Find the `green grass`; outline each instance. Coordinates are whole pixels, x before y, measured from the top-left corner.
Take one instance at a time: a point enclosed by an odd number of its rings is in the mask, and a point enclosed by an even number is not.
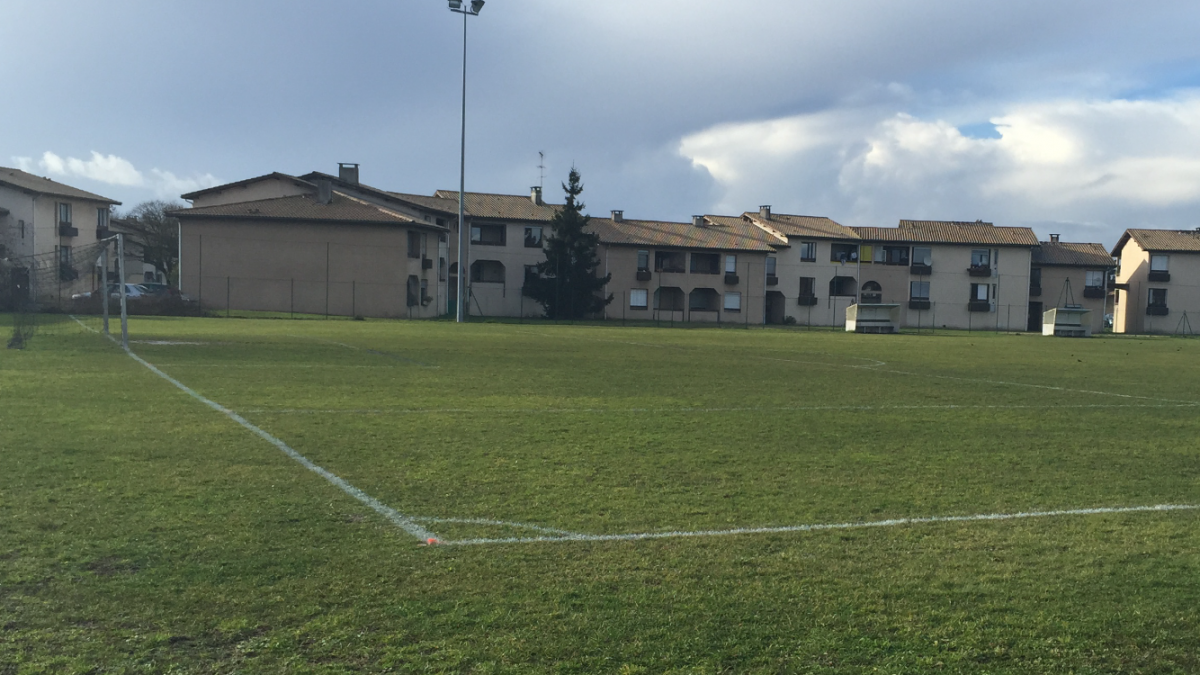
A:
[[[73,322],[48,324],[23,351],[0,351],[0,674],[215,672],[711,673],[784,672],[1190,673],[1200,670],[1200,511],[1176,511],[639,541],[420,546],[418,541],[234,422],[203,405]],[[1080,341],[982,333],[864,336],[815,331],[485,324],[133,317],[133,351],[401,513],[423,518],[500,520],[591,534],[653,533],[1168,503],[1200,505],[1199,341],[1183,339],[1106,337]],[[537,535],[513,526],[425,521],[444,540]]]

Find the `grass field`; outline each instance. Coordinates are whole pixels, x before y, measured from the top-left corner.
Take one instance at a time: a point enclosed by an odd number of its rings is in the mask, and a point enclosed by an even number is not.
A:
[[[314,672],[595,673],[913,673],[1188,673],[1200,671],[1200,512],[1193,508],[804,529],[902,520],[1200,504],[1200,340],[1102,337],[1084,341],[980,333],[886,336],[776,330],[635,328],[423,322],[135,318],[130,321],[133,352],[196,394],[191,396],[102,338],[72,323],[41,331],[24,351],[0,351],[0,673]],[[345,491],[197,396],[211,401],[348,484]]]

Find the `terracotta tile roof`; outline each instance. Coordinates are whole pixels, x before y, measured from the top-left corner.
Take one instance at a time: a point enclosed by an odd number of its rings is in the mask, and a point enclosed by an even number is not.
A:
[[[458,207],[457,196],[453,199],[449,199],[435,196],[421,195],[388,191],[387,194],[406,202],[431,210],[452,213],[456,216]]]
[[[315,189],[315,185],[294,176],[277,172],[271,173],[243,180],[211,187],[195,191],[181,195],[181,198],[190,201],[199,196],[211,193],[224,191],[228,189],[245,186],[268,179],[276,179],[293,182],[294,184],[309,188]]]
[[[602,218],[590,218],[589,228],[600,235],[602,243],[610,245],[646,246],[769,253],[776,249],[771,244],[783,245],[778,240],[739,218],[714,216],[705,218],[705,225],[699,226],[690,223],[622,219],[620,222]]]
[[[69,186],[47,178],[41,177],[13,168],[0,167],[0,185],[7,185],[22,191],[85,200],[95,201],[117,205],[121,202]]]
[[[330,204],[318,204],[315,195],[303,195],[186,209],[170,212],[174,216],[182,218],[257,220],[283,220],[402,225],[415,225],[432,229],[443,230],[448,229],[434,225],[335,191]]]
[[[1147,251],[1180,252],[1200,252],[1200,230],[1169,230],[1147,229],[1127,229],[1112,252],[1112,256],[1118,256],[1127,241],[1131,238],[1137,242],[1138,246]]]
[[[967,244],[1034,247],[1040,243],[1030,227],[998,227],[982,221],[969,222],[953,221],[923,221],[901,220],[898,228],[864,227],[854,227],[863,240],[872,241],[941,244]]]
[[[303,180],[315,183],[319,180],[328,180],[334,187],[349,191],[356,191],[376,196],[387,201],[399,201],[405,203],[409,206],[431,210],[441,211],[449,215],[457,215],[457,204],[452,209],[440,202],[433,202],[427,197],[422,197],[426,202],[420,203],[408,199],[400,193],[390,192],[361,183],[344,181],[340,177],[320,172],[311,172],[300,177]]]
[[[557,204],[535,204],[528,195],[512,195],[466,192],[464,202],[466,213],[474,217],[494,219],[520,220],[548,222],[563,205]],[[456,214],[459,191],[437,190],[434,197],[452,200],[454,205],[453,209]]]
[[[1111,267],[1114,265],[1112,257],[1102,244],[1092,243],[1042,242],[1039,246],[1032,249],[1032,264],[1050,266]]]
[[[748,212],[743,215],[754,223],[769,230],[788,238],[809,238],[832,239],[859,240],[859,236],[852,228],[844,226],[826,217],[819,217],[771,213],[769,219],[763,219],[759,212]]]

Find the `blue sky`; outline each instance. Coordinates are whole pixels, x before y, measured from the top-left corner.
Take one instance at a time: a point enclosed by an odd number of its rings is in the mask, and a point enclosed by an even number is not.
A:
[[[572,163],[582,171],[591,213],[623,208],[627,217],[685,220],[694,213],[738,213],[771,203],[777,212],[826,215],[846,224],[891,226],[901,218],[982,219],[1111,245],[1126,226],[1196,228],[1200,193],[1200,44],[1191,34],[1200,19],[1197,3],[1057,0],[968,3],[946,0],[868,1],[646,0],[489,0],[481,16],[469,19],[468,190],[522,193],[538,182],[538,151],[545,152],[547,192],[553,198]],[[363,182],[390,190],[425,193],[457,186],[462,22],[441,0],[276,1],[187,3],[154,1],[7,0],[0,38],[0,90],[6,92],[0,160],[132,204],[273,171],[334,171],[339,161],[361,162]]]

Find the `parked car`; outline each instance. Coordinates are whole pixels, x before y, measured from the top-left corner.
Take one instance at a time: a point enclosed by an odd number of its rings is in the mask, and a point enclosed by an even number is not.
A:
[[[166,284],[150,282],[144,282],[139,285],[145,289],[149,295],[155,298],[178,298],[184,301],[190,301],[189,297],[181,293],[179,289],[173,288]]]
[[[139,298],[146,297],[150,295],[149,291],[140,284],[125,283],[125,291],[127,299]],[[111,298],[120,298],[120,286],[114,283],[109,285],[107,289]],[[90,292],[82,293],[72,295],[73,300],[87,299],[93,296],[94,291]]]

